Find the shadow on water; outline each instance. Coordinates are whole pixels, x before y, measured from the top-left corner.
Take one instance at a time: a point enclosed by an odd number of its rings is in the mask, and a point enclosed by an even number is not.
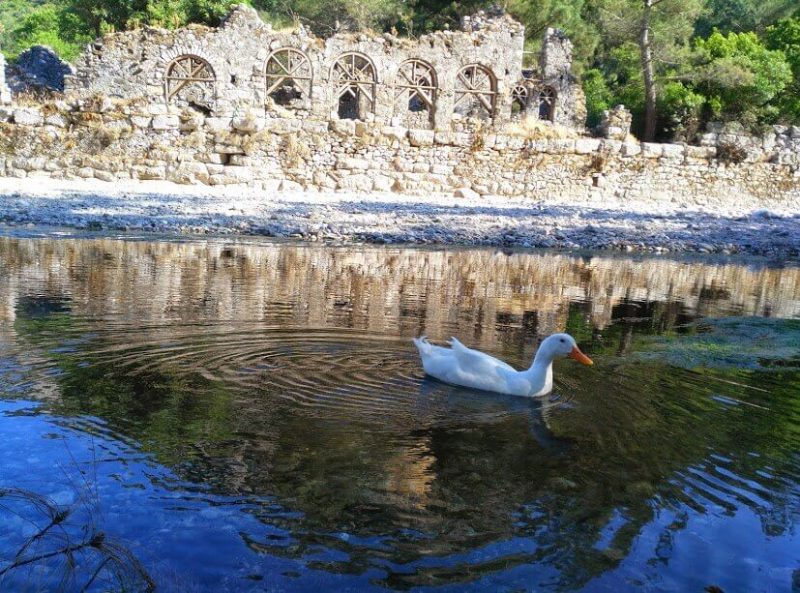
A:
[[[714,584],[726,591],[786,588],[798,566],[800,376],[794,367],[676,366],[668,358],[639,356],[656,339],[689,344],[704,336],[691,321],[708,316],[773,315],[781,331],[793,331],[799,311],[800,271],[749,266],[524,254],[509,256],[484,251],[328,250],[290,246],[141,243],[110,241],[0,240],[0,263],[9,281],[0,290],[0,395],[40,405],[6,403],[0,422],[5,463],[1,487],[15,485],[66,497],[51,468],[67,442],[78,462],[93,467],[110,528],[170,590],[232,591],[442,588],[446,590],[699,590]],[[452,334],[519,367],[528,366],[538,336],[566,328],[596,360],[594,368],[558,361],[554,396],[541,400],[492,395],[446,385],[423,376],[409,338],[424,332],[439,340]],[[0,529],[0,563],[12,547]],[[194,574],[192,583],[181,583],[180,574]]]

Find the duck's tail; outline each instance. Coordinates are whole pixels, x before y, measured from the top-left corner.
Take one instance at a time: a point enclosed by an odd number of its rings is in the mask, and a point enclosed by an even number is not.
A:
[[[426,336],[423,335],[418,338],[412,338],[413,343],[417,348],[421,355],[424,354],[429,354],[432,350],[433,347],[428,340]]]

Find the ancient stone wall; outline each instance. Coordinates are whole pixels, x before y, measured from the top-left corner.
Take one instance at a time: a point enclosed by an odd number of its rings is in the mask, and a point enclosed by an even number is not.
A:
[[[107,182],[122,179],[165,179],[180,183],[261,185],[267,189],[318,189],[352,191],[393,191],[424,195],[433,192],[457,193],[479,201],[482,194],[583,200],[601,207],[605,199],[628,200],[639,205],[657,202],[689,207],[783,207],[800,209],[800,152],[796,144],[785,146],[775,141],[743,162],[732,161],[712,147],[575,137],[515,136],[492,131],[462,132],[423,130],[348,120],[321,121],[272,118],[252,114],[238,117],[205,117],[191,110],[175,114],[163,114],[161,106],[140,102],[89,99],[74,103],[64,101],[0,111],[8,121],[0,124],[0,175],[98,178]],[[800,128],[792,128],[780,136],[800,137]]]
[[[544,119],[583,127],[585,110],[579,84],[570,73],[571,45],[561,32],[549,31],[542,54],[541,75],[527,81],[522,75],[524,27],[500,11],[488,11],[464,19],[462,31],[440,31],[413,40],[388,34],[342,33],[321,40],[302,27],[288,31],[276,31],[247,6],[236,7],[220,28],[191,26],[175,31],[150,28],[108,35],[88,47],[76,64],[76,74],[67,80],[67,92],[84,96],[95,94],[124,99],[145,98],[150,104],[160,104],[172,114],[188,107],[207,116],[227,116],[250,109],[264,113],[267,117],[327,120],[350,119],[424,129],[463,129],[468,120],[481,120],[499,126],[511,118],[512,111],[539,114],[540,94],[546,88],[549,111]],[[524,102],[515,99],[514,90],[521,86],[530,87]]]

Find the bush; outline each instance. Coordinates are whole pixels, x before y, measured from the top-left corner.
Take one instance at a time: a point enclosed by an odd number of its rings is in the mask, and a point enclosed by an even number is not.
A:
[[[590,69],[585,72],[583,78],[583,88],[586,99],[587,119],[587,126],[591,128],[599,125],[604,111],[609,109],[613,103],[613,95],[607,84],[604,74],[598,69]]]
[[[747,157],[747,152],[745,148],[732,142],[727,142],[723,143],[720,143],[717,148],[717,159],[722,162],[730,164],[738,164],[744,162]]]
[[[690,142],[700,129],[702,122],[702,111],[706,101],[705,97],[688,88],[682,82],[670,82],[664,85],[658,103],[658,108],[662,118],[663,134],[668,138],[675,141]]]

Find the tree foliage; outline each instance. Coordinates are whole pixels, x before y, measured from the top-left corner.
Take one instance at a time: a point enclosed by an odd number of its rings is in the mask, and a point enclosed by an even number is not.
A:
[[[545,27],[554,26],[564,29],[574,42],[574,70],[583,77],[590,126],[597,123],[603,110],[620,103],[629,107],[634,115],[634,133],[644,135],[649,120],[652,134],[659,139],[677,138],[689,141],[708,121],[736,119],[750,128],[772,123],[800,123],[800,11],[795,0],[504,0],[503,6],[526,26],[529,62],[533,63]],[[417,36],[435,29],[458,29],[460,18],[490,5],[490,0],[4,0],[0,2],[0,45],[11,59],[32,44],[50,45],[67,60],[75,59],[84,44],[104,33],[149,25],[174,28],[190,23],[217,25],[234,4],[248,2],[279,27],[301,22],[323,36],[337,31],[370,28]]]

